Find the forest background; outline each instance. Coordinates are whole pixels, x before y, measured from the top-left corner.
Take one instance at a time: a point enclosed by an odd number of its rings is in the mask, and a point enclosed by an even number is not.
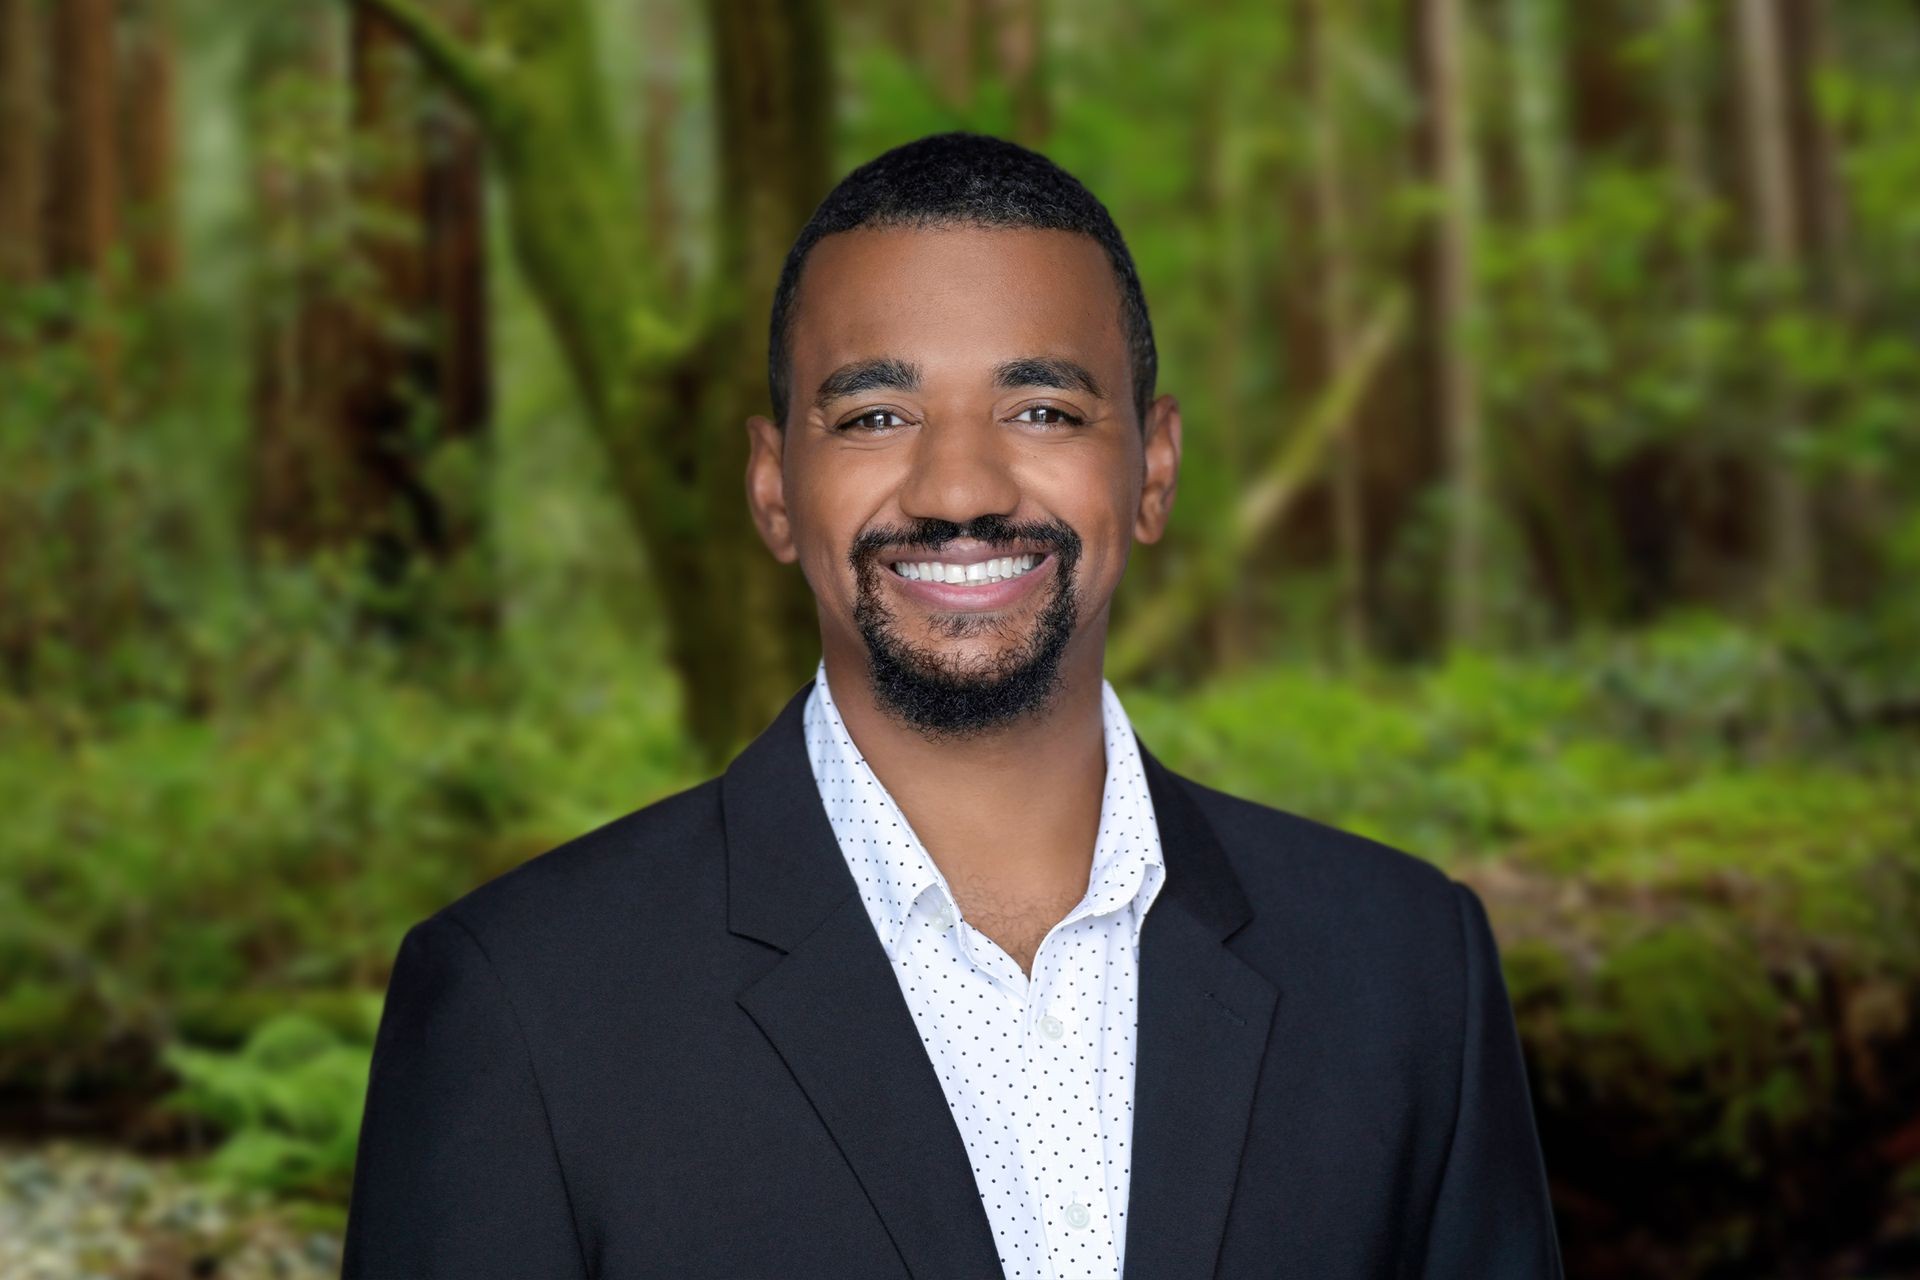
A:
[[[1189,437],[1171,537],[1137,553],[1115,606],[1109,670],[1145,740],[1183,773],[1425,856],[1482,893],[1503,947],[1570,1270],[1575,1277],[1920,1275],[1920,7],[1902,0],[1043,0],[0,0],[0,1198],[0,1271],[11,1276],[332,1274],[379,996],[403,929],[493,874],[715,771],[812,671],[818,641],[803,581],[760,548],[743,505],[744,417],[764,408],[764,320],[781,256],[818,198],[852,165],[924,132],[968,127],[1040,146],[1105,199],[1132,246]]]

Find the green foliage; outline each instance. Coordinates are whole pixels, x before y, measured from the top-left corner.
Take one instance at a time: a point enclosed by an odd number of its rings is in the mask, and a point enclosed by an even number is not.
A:
[[[230,1135],[206,1163],[214,1179],[246,1187],[342,1199],[349,1188],[371,1054],[369,1044],[348,1042],[319,1021],[289,1013],[260,1024],[237,1053],[222,1053],[175,1045],[167,1048],[164,1060],[185,1082],[167,1100],[170,1107],[206,1118]]]
[[[184,716],[159,703],[126,707],[113,723],[67,723],[25,705],[0,703],[0,800],[16,811],[0,854],[0,1055],[16,1078],[58,1082],[118,1071],[107,1040],[234,1042],[265,1014],[291,1006],[346,1027],[337,993],[378,988],[403,929],[480,881],[563,839],[689,781],[670,681],[619,675],[621,639],[570,635],[572,669],[557,681],[551,659],[536,658],[525,676],[478,670],[478,654],[425,683],[387,645],[349,638],[339,649],[317,635],[283,653],[279,694],[229,718]]]
[[[1809,618],[1772,636],[1705,614],[1682,614],[1641,633],[1604,636],[1522,661],[1464,652],[1430,673],[1371,671],[1337,682],[1298,668],[1224,678],[1184,699],[1128,694],[1134,724],[1175,766],[1225,789],[1374,837],[1437,862],[1481,890],[1494,917],[1540,1103],[1551,1118],[1615,1149],[1656,1151],[1707,1178],[1736,1179],[1748,1197],[1780,1158],[1814,1159],[1834,1133],[1880,1102],[1858,1082],[1895,1066],[1920,1033],[1920,743],[1898,719],[1882,725],[1873,709],[1910,705],[1913,676],[1900,638],[1911,624],[1894,613],[1867,619]],[[1722,1220],[1703,1202],[1702,1230]]]

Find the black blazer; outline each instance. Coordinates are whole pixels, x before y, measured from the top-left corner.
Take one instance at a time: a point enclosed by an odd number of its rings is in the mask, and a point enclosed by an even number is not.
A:
[[[720,776],[609,823],[499,877],[409,930],[399,950],[375,1047],[345,1243],[346,1277],[965,1278],[1002,1274],[962,1140],[829,824],[805,755],[802,719],[811,680]],[[1428,864],[1372,841],[1211,789],[1172,772],[1141,746],[1168,874],[1142,930],[1134,1147],[1124,1259],[1128,1280],[1236,1277],[1534,1279],[1562,1275],[1517,1036],[1487,920],[1475,895]]]

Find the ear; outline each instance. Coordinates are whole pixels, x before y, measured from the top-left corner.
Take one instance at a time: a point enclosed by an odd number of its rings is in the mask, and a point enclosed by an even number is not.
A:
[[[1134,527],[1134,539],[1141,543],[1155,543],[1163,536],[1172,511],[1180,464],[1182,421],[1177,401],[1172,395],[1160,395],[1149,407],[1144,444],[1144,480]]]
[[[783,462],[785,438],[778,426],[765,415],[754,415],[747,420],[746,426],[749,436],[749,454],[745,477],[748,503],[755,524],[764,543],[780,563],[794,563],[797,558],[786,501]]]

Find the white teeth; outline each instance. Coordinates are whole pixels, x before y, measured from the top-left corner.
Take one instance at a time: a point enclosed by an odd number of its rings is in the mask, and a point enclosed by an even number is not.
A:
[[[899,562],[894,567],[900,575],[911,580],[927,580],[958,584],[978,584],[1002,581],[1029,571],[1042,557],[1030,554],[998,558],[966,565],[937,562]]]

